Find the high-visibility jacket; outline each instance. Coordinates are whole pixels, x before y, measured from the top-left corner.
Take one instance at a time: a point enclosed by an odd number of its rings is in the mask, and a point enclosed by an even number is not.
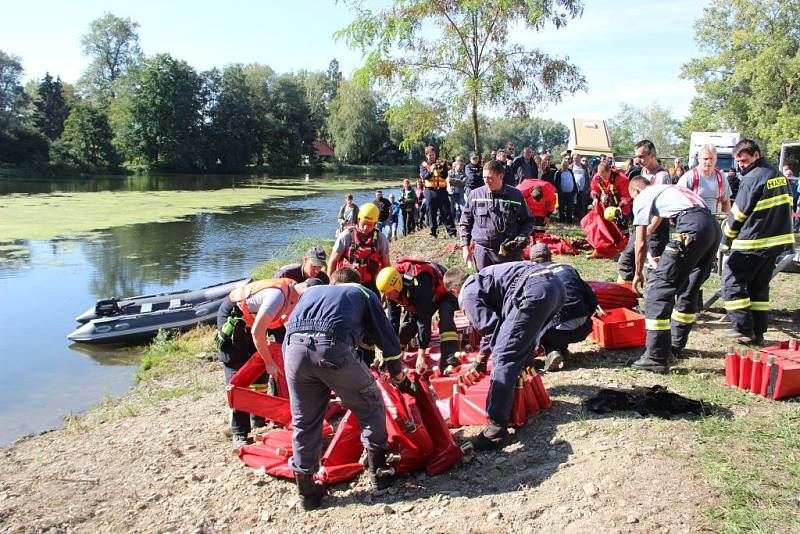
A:
[[[723,232],[726,237],[732,240],[731,249],[745,252],[774,251],[776,246],[782,249],[790,249],[795,244],[791,226],[792,210],[792,198],[789,192],[788,179],[778,174],[777,170],[766,162],[765,158],[761,158],[746,169],[742,170],[740,186],[727,220],[723,226]]]
[[[420,259],[400,256],[394,266],[402,276],[404,286],[398,297],[398,301],[409,313],[416,313],[416,304],[410,300],[411,288],[414,284],[418,284],[416,278],[419,274],[424,273],[428,274],[431,278],[433,286],[433,291],[432,300],[434,304],[439,302],[443,296],[448,293],[444,285],[443,278],[443,268]]]
[[[381,259],[381,255],[378,249],[380,234],[377,230],[374,230],[366,236],[362,236],[357,230],[355,226],[350,226],[344,230],[351,232],[351,245],[347,248],[342,256],[335,265],[334,270],[343,267],[349,267],[359,272],[362,284],[367,284],[375,279],[382,266]]]
[[[248,328],[252,328],[257,314],[259,310],[249,310],[247,302],[248,298],[263,290],[273,288],[281,290],[284,300],[284,304],[268,326],[268,329],[275,329],[284,325],[288,319],[290,312],[290,293],[296,281],[288,278],[275,278],[255,281],[233,290],[229,293],[228,297],[230,301],[237,304],[242,313],[243,318]]]

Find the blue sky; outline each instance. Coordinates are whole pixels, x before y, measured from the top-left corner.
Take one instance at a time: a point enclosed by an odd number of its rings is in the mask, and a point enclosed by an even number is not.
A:
[[[360,65],[361,54],[334,40],[332,34],[352,20],[346,5],[329,0],[241,0],[222,3],[205,0],[139,0],[135,2],[114,0],[37,1],[8,2],[4,5],[0,49],[21,57],[26,78],[41,78],[46,71],[72,83],[77,80],[88,61],[80,53],[80,38],[92,20],[107,12],[139,22],[140,43],[146,54],[167,52],[201,70],[232,63],[263,62],[279,72],[303,69],[314,70],[325,69],[332,58],[337,58],[346,76]],[[652,102],[671,107],[677,117],[685,116],[694,91],[691,83],[677,78],[682,64],[699,54],[693,38],[692,24],[707,2],[700,0],[653,0],[646,2],[599,0],[585,0],[584,16],[560,30],[548,29],[541,33],[512,31],[513,40],[570,58],[587,78],[588,91],[554,104],[537,107],[533,114],[565,121],[572,116],[608,118],[616,113],[623,102],[642,107]]]

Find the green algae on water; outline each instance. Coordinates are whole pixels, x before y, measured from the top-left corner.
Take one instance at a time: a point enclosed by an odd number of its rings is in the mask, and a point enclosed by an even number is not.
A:
[[[361,189],[400,186],[396,179],[353,181],[313,181],[286,183],[284,187],[265,186],[255,187],[238,187],[218,190],[116,191],[39,194],[12,194],[0,197],[0,242],[19,240],[47,240],[59,237],[83,237],[103,229],[131,224],[175,221],[199,213],[227,213],[239,207],[254,205],[270,199],[299,197],[318,192],[340,191],[345,192]]]

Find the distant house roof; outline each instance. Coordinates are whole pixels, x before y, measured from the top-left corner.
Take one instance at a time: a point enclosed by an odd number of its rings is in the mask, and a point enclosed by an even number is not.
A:
[[[334,157],[335,155],[334,149],[328,144],[326,142],[318,140],[314,140],[312,144],[314,150],[317,155],[321,157]]]

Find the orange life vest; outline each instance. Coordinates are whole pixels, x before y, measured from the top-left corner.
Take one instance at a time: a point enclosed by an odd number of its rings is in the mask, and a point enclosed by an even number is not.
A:
[[[337,262],[334,270],[343,267],[349,267],[359,272],[362,280],[362,285],[368,283],[375,279],[382,266],[381,259],[381,255],[378,249],[378,244],[380,235],[378,231],[374,230],[365,238],[360,237],[356,227],[351,225],[344,230],[351,232],[351,244],[345,251],[343,255]]]
[[[443,283],[443,272],[444,268],[421,259],[409,257],[400,256],[394,266],[403,277],[404,287],[398,297],[399,303],[408,311],[412,313],[416,312],[416,306],[410,302],[410,284],[414,284],[414,280],[420,273],[426,273],[431,277],[433,284],[433,302],[438,303],[448,292]]]
[[[441,176],[439,170],[434,167],[434,164],[428,163],[426,160],[423,165],[427,171],[432,172],[432,176],[429,178],[424,180],[425,187],[433,189],[446,188],[447,184],[446,182],[446,178]]]
[[[279,313],[273,318],[272,322],[268,325],[268,329],[275,329],[283,326],[286,322],[291,311],[288,307],[291,300],[290,293],[296,281],[286,278],[280,278],[276,279],[268,279],[255,281],[235,289],[230,292],[228,297],[230,301],[236,303],[242,312],[242,314],[248,328],[252,328],[255,320],[255,316],[248,308],[247,299],[253,295],[265,289],[274,288],[280,290],[284,298],[284,303]]]

